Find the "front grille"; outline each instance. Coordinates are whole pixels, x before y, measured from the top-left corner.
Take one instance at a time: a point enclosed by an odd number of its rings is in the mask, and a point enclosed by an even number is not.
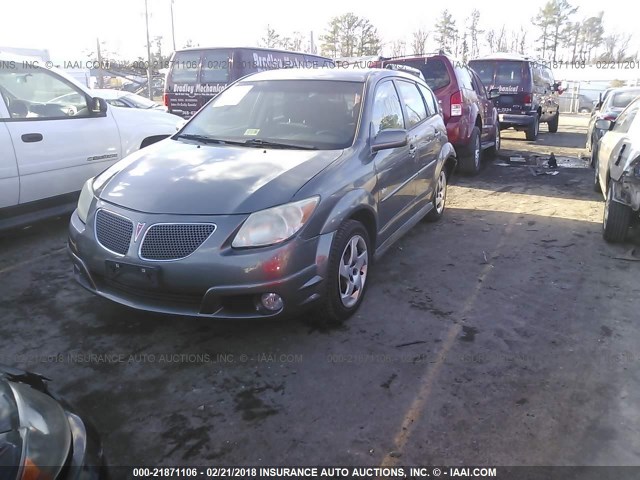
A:
[[[147,260],[154,260],[158,261],[169,260],[175,260],[184,258],[190,255],[215,231],[216,227],[214,224],[157,224],[151,226],[146,233],[140,249],[140,258]]]
[[[131,239],[133,230],[133,224],[129,219],[115,214],[106,210],[99,210],[96,214],[96,237],[99,243],[105,248],[120,255],[124,255],[127,253]]]

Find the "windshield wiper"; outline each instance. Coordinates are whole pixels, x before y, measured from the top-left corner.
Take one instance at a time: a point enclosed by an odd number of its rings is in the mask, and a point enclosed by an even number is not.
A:
[[[176,138],[184,138],[184,139],[197,141],[203,143],[226,143],[221,140],[210,137],[205,135],[195,134],[181,133],[177,135],[176,134]]]
[[[280,142],[276,142],[260,139],[251,139],[244,142],[245,145],[263,147],[268,147],[292,149],[316,150],[319,148],[312,146],[305,146],[296,144],[292,144]]]

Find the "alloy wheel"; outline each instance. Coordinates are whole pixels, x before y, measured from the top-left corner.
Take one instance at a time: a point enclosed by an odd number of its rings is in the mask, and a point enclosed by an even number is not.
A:
[[[339,276],[338,280],[341,300],[343,305],[348,308],[353,307],[358,301],[363,292],[367,276],[368,264],[369,259],[368,254],[367,245],[363,237],[359,235],[354,235],[347,243],[342,254],[339,267]]]

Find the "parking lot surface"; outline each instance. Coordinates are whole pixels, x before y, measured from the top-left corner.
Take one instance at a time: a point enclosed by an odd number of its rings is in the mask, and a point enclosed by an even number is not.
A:
[[[54,220],[0,237],[0,362],[40,372],[50,378],[54,389],[92,418],[104,441],[106,457],[111,465],[330,465],[473,465],[630,465],[640,463],[640,331],[637,326],[640,264],[631,250],[640,243],[635,235],[624,245],[607,245],[601,238],[602,197],[592,191],[593,171],[578,159],[585,141],[586,117],[562,117],[558,134],[549,134],[543,126],[537,142],[525,142],[523,133],[503,131],[503,157],[487,163],[476,178],[457,177],[450,188],[447,211],[439,224],[419,224],[385,255],[375,268],[362,309],[341,328],[319,331],[303,318],[276,322],[226,322],[152,315],[129,310],[92,296],[74,282],[65,249],[68,218]],[[563,159],[558,175],[548,175],[542,166],[551,152]],[[512,157],[524,157],[525,163],[507,161]]]

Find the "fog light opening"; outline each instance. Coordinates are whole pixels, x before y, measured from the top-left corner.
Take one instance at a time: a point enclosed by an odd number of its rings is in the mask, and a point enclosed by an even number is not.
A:
[[[283,300],[281,296],[275,293],[264,293],[260,298],[260,303],[262,307],[266,310],[270,312],[277,312],[283,308]]]

